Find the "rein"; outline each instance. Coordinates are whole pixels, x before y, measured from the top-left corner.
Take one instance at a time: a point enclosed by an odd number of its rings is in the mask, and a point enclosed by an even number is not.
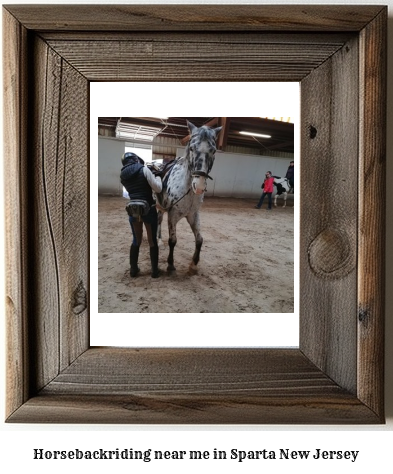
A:
[[[159,206],[159,210],[161,210],[165,212],[168,212],[170,210],[179,202],[187,195],[188,195],[191,190],[191,186],[186,193],[174,203],[169,207],[167,208],[165,208],[160,205]],[[156,206],[157,208],[157,203]]]
[[[169,212],[169,210],[170,210],[186,196],[188,195],[191,190],[191,185],[188,190],[185,194],[169,207],[167,208],[162,207],[164,206],[158,205],[158,208],[165,212]],[[167,170],[165,174],[165,180],[167,183],[170,173],[172,172],[173,166],[170,166]],[[174,160],[173,165],[177,161],[177,160],[178,159]],[[157,208],[157,203],[156,206]]]
[[[163,212],[168,212],[186,196],[189,194],[192,188],[191,184],[187,192],[174,203],[170,206],[167,208],[162,207],[161,205],[156,203],[156,207],[160,210],[165,211]],[[191,171],[191,177],[200,176],[213,180],[213,178],[206,173],[202,171]],[[165,176],[165,180],[167,183],[170,173],[172,172],[173,166],[171,166],[165,171],[164,176]],[[207,185],[206,185],[205,190],[206,192],[207,186]],[[179,159],[177,159],[173,161],[175,162]]]

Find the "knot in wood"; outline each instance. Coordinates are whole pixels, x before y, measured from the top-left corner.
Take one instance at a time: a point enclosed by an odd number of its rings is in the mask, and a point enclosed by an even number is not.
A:
[[[358,310],[358,320],[363,330],[364,330],[368,329],[370,320],[371,320],[371,311],[366,307],[360,306]]]
[[[81,313],[86,309],[87,305],[87,293],[82,282],[80,282],[74,292],[73,297],[74,301],[73,302],[73,313],[77,315]]]
[[[317,130],[314,126],[310,125],[309,129],[310,135],[310,139],[312,139],[316,138],[317,134]]]
[[[315,239],[310,244],[308,250],[309,264],[314,273],[322,278],[336,279],[340,278],[350,273],[355,268],[355,262],[354,253],[351,248],[351,241],[344,231],[332,229],[328,228],[319,233]]]

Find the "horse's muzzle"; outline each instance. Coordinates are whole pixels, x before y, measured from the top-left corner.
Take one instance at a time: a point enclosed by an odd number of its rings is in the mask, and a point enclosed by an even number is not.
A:
[[[203,194],[206,190],[207,186],[206,177],[199,175],[194,175],[192,180],[192,184],[191,184],[193,192],[198,195],[199,195]]]

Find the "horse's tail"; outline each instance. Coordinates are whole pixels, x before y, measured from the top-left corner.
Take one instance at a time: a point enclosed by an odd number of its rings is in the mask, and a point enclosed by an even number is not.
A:
[[[156,207],[159,212],[164,213],[167,211],[166,209],[161,206],[157,201],[156,203]]]
[[[154,195],[155,200],[156,204],[155,204],[158,211],[165,212],[165,208],[162,205],[163,195],[162,191],[159,193],[153,193]]]

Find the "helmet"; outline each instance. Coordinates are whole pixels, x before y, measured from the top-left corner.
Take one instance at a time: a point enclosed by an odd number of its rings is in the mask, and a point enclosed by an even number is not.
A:
[[[123,166],[127,164],[135,163],[139,163],[138,162],[143,165],[145,164],[144,160],[137,155],[131,152],[127,152],[123,154],[122,158],[122,162]]]

